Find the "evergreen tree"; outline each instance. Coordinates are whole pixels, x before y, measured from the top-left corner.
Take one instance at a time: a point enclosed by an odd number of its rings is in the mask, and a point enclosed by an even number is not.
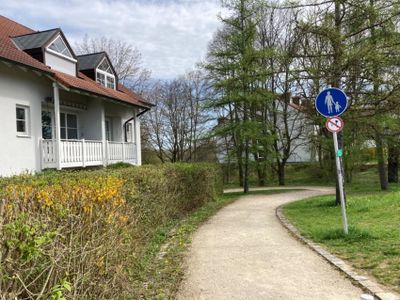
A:
[[[223,5],[230,11],[231,15],[226,18],[221,18],[223,25],[223,30],[219,32],[211,46],[208,55],[208,61],[205,67],[208,71],[219,96],[210,105],[224,110],[228,121],[219,129],[219,133],[229,133],[232,137],[234,148],[239,169],[240,182],[243,184],[244,192],[248,192],[249,188],[250,158],[252,141],[256,141],[262,137],[263,128],[256,116],[262,102],[268,101],[261,84],[266,80],[266,71],[260,63],[265,53],[255,47],[256,35],[257,12],[259,5],[258,1],[252,0],[232,0],[230,1],[223,1]]]

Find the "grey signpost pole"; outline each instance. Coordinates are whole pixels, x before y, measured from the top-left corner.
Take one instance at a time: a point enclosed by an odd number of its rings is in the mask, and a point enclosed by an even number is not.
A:
[[[346,206],[344,198],[343,177],[341,165],[341,162],[338,151],[339,151],[338,145],[337,132],[333,132],[333,136],[335,152],[336,166],[338,181],[340,196],[341,208],[342,216],[342,220],[344,231],[344,232],[347,236],[348,233],[348,225],[346,211]]]
[[[325,125],[328,130],[333,133],[334,146],[335,150],[335,156],[337,176],[340,197],[342,217],[344,232],[347,236],[348,232],[348,225],[346,211],[346,207],[344,195],[343,178],[341,163],[342,149],[339,149],[338,144],[337,132],[341,131],[343,128],[344,122],[339,116],[346,111],[348,104],[348,99],[343,90],[336,88],[327,88],[319,93],[315,100],[315,108],[321,115],[327,118],[326,124]]]

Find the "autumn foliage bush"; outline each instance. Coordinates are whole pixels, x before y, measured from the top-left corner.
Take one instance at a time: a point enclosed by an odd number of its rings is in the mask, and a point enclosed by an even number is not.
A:
[[[34,176],[21,176],[0,180],[0,299],[126,299],[134,293],[131,289],[133,279],[129,276],[147,243],[159,226],[183,217],[193,210],[212,200],[221,190],[220,175],[215,166],[211,165],[176,164],[172,165],[135,167],[100,170],[101,171],[55,172],[45,173]]]

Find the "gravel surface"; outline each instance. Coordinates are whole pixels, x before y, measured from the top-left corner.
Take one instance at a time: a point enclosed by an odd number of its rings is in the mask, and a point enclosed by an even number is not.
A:
[[[271,195],[255,195],[243,196],[237,201],[221,210],[207,222],[195,233],[190,251],[187,258],[187,271],[179,291],[177,299],[181,300],[186,299],[283,299],[287,300],[308,299],[359,299],[363,292],[314,252],[296,240],[284,229],[275,216],[275,209],[282,204],[313,196],[334,193],[332,189],[317,187],[300,187],[308,190]]]

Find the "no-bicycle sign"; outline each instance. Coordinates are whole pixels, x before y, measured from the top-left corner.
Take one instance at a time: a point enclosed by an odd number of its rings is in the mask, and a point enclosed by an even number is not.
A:
[[[333,118],[328,118],[325,124],[325,126],[327,129],[329,131],[333,133],[334,132],[339,132],[342,130],[344,125],[344,121],[339,117],[331,117]]]

